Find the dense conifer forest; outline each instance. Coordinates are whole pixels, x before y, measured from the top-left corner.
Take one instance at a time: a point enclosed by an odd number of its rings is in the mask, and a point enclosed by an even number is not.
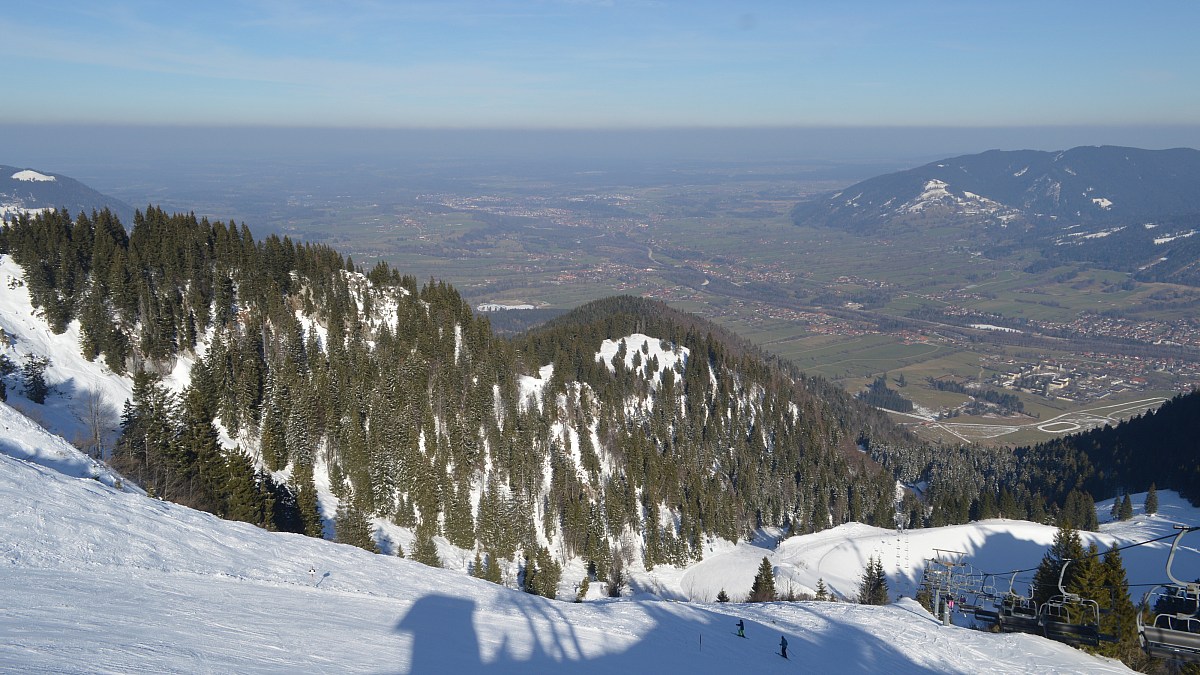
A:
[[[152,206],[136,214],[129,232],[111,213],[24,215],[0,230],[0,249],[23,267],[34,304],[57,333],[78,320],[84,355],[134,379],[133,397],[122,413],[121,438],[108,461],[156,495],[231,518],[374,548],[367,518],[386,518],[417,533],[412,557],[437,564],[436,535],[477,554],[476,574],[499,579],[504,560],[521,569],[525,588],[552,595],[560,563],[575,556],[588,562],[598,578],[616,578],[635,555],[647,566],[699,560],[706,537],[739,538],[766,524],[808,533],[853,520],[886,527],[938,525],[1000,515],[1044,521],[1059,516],[1085,528],[1092,499],[1146,487],[1153,479],[1194,499],[1200,477],[1195,461],[1197,395],[1182,397],[1129,424],[1018,450],[922,445],[879,412],[823,379],[808,376],[708,322],[645,299],[622,297],[591,303],[516,338],[501,338],[443,281],[420,282],[381,263],[365,271],[331,248],[272,235],[257,241],[246,226],[169,213]],[[340,500],[335,533],[325,533],[313,478],[321,471]],[[174,392],[159,379],[182,362],[190,364],[190,384]],[[1161,461],[1142,461],[1150,441],[1162,448]],[[897,501],[896,480],[919,486]],[[618,344],[611,359],[599,356],[605,340]],[[1171,424],[1174,437],[1153,430]]]

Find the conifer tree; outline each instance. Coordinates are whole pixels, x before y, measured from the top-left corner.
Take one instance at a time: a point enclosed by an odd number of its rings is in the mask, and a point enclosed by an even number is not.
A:
[[[1095,599],[1100,605],[1101,613],[1100,633],[1114,637],[1116,641],[1102,643],[1097,651],[1104,655],[1118,658],[1131,665],[1134,657],[1140,656],[1136,626],[1136,609],[1130,599],[1127,575],[1120,552],[1114,546],[1105,553],[1100,564],[1103,590]]]
[[[721,588],[715,600],[719,603],[726,603],[730,601],[730,599],[724,588]]]
[[[1118,511],[1118,516],[1119,520],[1124,521],[1131,519],[1133,515],[1133,509],[1130,497],[1128,493],[1125,493],[1120,503]]]
[[[829,600],[829,595],[827,587],[824,582],[823,578],[819,578],[816,589],[815,599],[819,601],[825,601]]]
[[[858,598],[860,604],[883,605],[889,603],[889,591],[887,582],[880,559],[874,556],[870,556],[860,583]]]
[[[25,397],[32,402],[39,404],[44,404],[50,388],[45,379],[45,372],[50,363],[49,358],[27,354],[22,369],[22,375]]]
[[[1151,483],[1144,502],[1144,512],[1148,515],[1152,515],[1157,513],[1159,505],[1157,492],[1155,483]]]
[[[373,529],[363,511],[350,499],[345,499],[339,503],[335,519],[335,542],[349,544],[374,553],[380,553],[378,545],[373,536]]]
[[[776,599],[775,579],[772,566],[768,558],[764,556],[761,562],[753,583],[748,600],[750,602],[770,602]]]
[[[485,565],[483,577],[486,580],[499,585],[503,583],[500,562],[495,555],[488,553],[485,560]]]
[[[1073,563],[1067,566],[1067,572],[1061,573],[1066,560],[1079,561],[1084,557],[1085,553],[1077,530],[1067,524],[1059,528],[1050,547],[1035,572],[1034,585],[1034,598],[1039,605],[1055,595],[1059,594],[1059,578],[1062,573],[1063,587],[1069,591],[1075,586],[1076,578],[1080,573],[1083,565]]]
[[[439,555],[436,543],[433,540],[433,535],[430,526],[422,525],[417,528],[416,537],[414,541],[411,556],[414,561],[433,567],[442,567],[442,561]]]

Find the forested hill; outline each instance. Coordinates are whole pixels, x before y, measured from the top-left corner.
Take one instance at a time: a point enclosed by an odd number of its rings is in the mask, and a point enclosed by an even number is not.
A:
[[[1022,463],[1029,466],[1027,480],[1032,488],[1050,496],[1061,495],[1073,489],[1083,489],[1100,500],[1126,493],[1146,491],[1150,486],[1175,490],[1194,504],[1200,503],[1200,391],[1194,390],[1188,394],[1179,395],[1158,408],[1112,427],[1108,425],[1015,451]]]
[[[58,174],[40,172],[32,169],[0,165],[0,219],[12,219],[21,212],[55,209],[65,209],[75,212],[108,209],[127,221],[133,217],[134,208],[119,200],[105,195],[69,177]]]
[[[917,168],[872,178],[827,196],[799,204],[792,215],[798,224],[821,224],[870,233],[893,224],[918,225],[949,221],[981,227],[991,225],[1022,230],[1026,226],[1135,225],[1200,214],[1200,201],[1193,187],[1200,176],[1200,151],[1184,148],[1153,150],[1112,146],[1086,146],[1058,152],[994,150],[936,161]]]
[[[601,576],[638,556],[648,566],[699,558],[705,536],[736,538],[758,525],[792,525],[794,531],[818,530],[852,520],[891,526],[895,493],[893,478],[855,449],[877,433],[884,444],[904,438],[883,419],[825,383],[767,363],[742,343],[724,342],[715,330],[662,307],[625,299],[594,306],[514,344],[501,339],[444,283],[419,284],[382,263],[364,271],[329,247],[297,243],[274,235],[256,241],[248,228],[150,208],[136,214],[129,232],[109,211],[71,216],[64,211],[21,217],[0,231],[0,249],[22,266],[32,301],[56,333],[78,321],[83,354],[135,379],[133,397],[122,414],[122,434],[110,462],[155,494],[231,518],[319,535],[332,517],[338,539],[372,548],[368,518],[386,519],[415,534],[410,554],[434,562],[433,536],[491,559],[548,573],[523,575],[535,592],[554,588],[555,557],[575,556],[593,563]],[[157,377],[191,363],[188,385],[174,392]],[[484,563],[488,575],[507,567]],[[580,323],[591,312],[606,319]]]

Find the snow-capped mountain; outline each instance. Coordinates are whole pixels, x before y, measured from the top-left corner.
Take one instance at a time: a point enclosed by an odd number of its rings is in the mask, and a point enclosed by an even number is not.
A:
[[[46,209],[66,208],[73,216],[81,211],[88,213],[106,208],[116,214],[123,222],[131,223],[134,210],[131,206],[119,200],[102,194],[67,176],[31,169],[0,165],[0,218],[10,218],[21,212],[36,212]]]
[[[996,150],[937,161],[913,169],[869,179],[822,198],[798,205],[794,213],[796,223],[835,226],[866,233],[892,225],[960,223],[1001,227],[1108,224],[1153,222],[1191,214],[1200,214],[1200,193],[1194,189],[1200,181],[1200,152],[1192,149],[1150,150],[1114,146],[1086,147],[1057,152]]]

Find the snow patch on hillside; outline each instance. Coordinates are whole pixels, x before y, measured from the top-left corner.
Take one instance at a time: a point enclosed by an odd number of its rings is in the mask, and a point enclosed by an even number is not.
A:
[[[1155,245],[1162,245],[1178,239],[1191,237],[1195,234],[1195,230],[1189,230],[1189,231],[1168,236],[1155,238],[1153,241]]]
[[[610,372],[615,372],[614,359],[624,345],[624,364],[627,369],[636,371],[640,376],[648,378],[653,376],[654,381],[661,382],[663,370],[674,369],[678,365],[681,371],[691,353],[688,348],[671,344],[663,340],[639,333],[635,333],[615,341],[608,339],[604,340],[594,359],[604,363]],[[658,363],[658,369],[653,373],[648,373],[648,365],[652,359]]]
[[[11,178],[18,181],[41,182],[53,182],[57,180],[56,177],[47,175],[31,170],[23,170],[12,174]]]
[[[961,197],[950,191],[948,183],[937,179],[931,179],[924,184],[922,194],[896,208],[894,214],[916,214],[935,208],[949,208],[966,215],[994,215],[1003,214],[1009,211],[1004,205],[989,198],[964,190]]]

